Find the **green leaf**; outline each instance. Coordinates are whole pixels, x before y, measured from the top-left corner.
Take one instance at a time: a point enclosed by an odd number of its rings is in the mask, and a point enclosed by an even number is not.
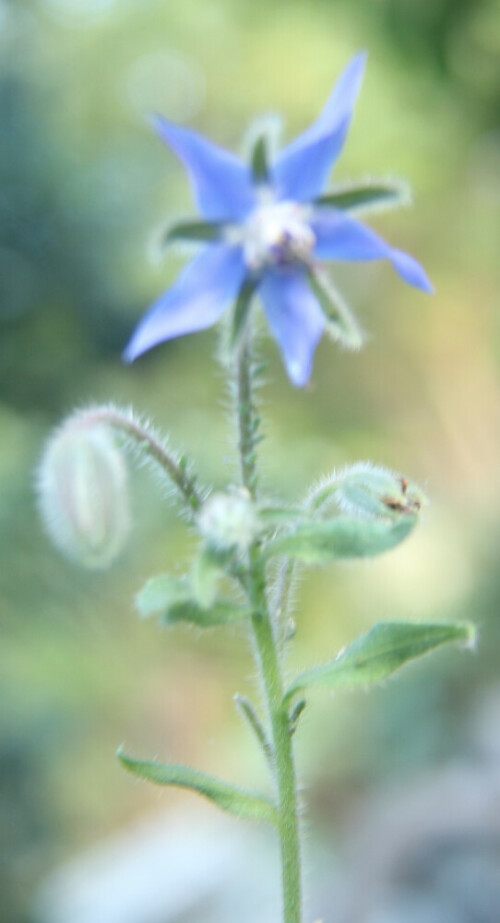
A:
[[[377,555],[393,548],[406,538],[413,529],[417,521],[417,515],[403,514],[397,519],[364,519],[342,516],[332,519],[300,523],[294,531],[271,542],[263,551],[264,557],[268,558],[278,555],[283,555],[312,564],[326,563],[334,559],[367,557]]]
[[[277,811],[271,800],[231,785],[215,777],[183,765],[162,763],[155,761],[143,761],[132,758],[119,749],[116,755],[126,770],[137,776],[162,786],[176,786],[192,790],[214,802],[221,808],[241,818],[277,823]]]
[[[310,284],[322,309],[326,323],[326,331],[332,339],[348,349],[357,350],[361,348],[363,341],[363,335],[355,317],[344,298],[337,290],[329,278],[323,273],[316,269],[309,273]]]
[[[170,625],[181,622],[185,622],[206,628],[242,620],[250,614],[246,607],[226,597],[215,597],[207,607],[202,606],[196,596],[189,577],[173,577],[167,573],[150,579],[136,597],[136,608],[141,616],[147,617],[153,614],[160,614],[163,624]]]
[[[224,222],[183,221],[169,226],[163,238],[163,242],[165,246],[178,241],[194,241],[207,242],[220,240],[227,226]]]
[[[251,155],[251,167],[254,179],[257,184],[266,184],[269,180],[269,166],[268,159],[267,140],[265,135],[260,135],[257,139],[253,147]]]
[[[316,205],[337,208],[351,212],[372,211],[379,211],[407,204],[411,201],[411,193],[407,184],[400,180],[367,180],[339,185],[316,200]]]
[[[288,702],[293,695],[307,688],[316,687],[353,687],[383,680],[408,661],[423,655],[437,647],[450,642],[459,642],[472,647],[475,637],[475,627],[469,623],[441,623],[417,624],[398,622],[386,622],[377,624],[366,634],[360,637],[342,651],[333,662],[302,672],[295,678],[285,694],[284,701]]]

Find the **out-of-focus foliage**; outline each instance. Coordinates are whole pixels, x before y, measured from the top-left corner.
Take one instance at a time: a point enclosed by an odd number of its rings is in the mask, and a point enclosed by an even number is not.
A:
[[[337,786],[343,791],[463,752],[462,718],[473,700],[500,676],[499,582],[498,575],[500,418],[498,289],[500,282],[500,5],[497,0],[295,0],[208,0],[180,3],[130,0],[0,0],[0,620],[0,824],[2,923],[26,921],[33,887],[44,871],[156,800],[145,788],[132,788],[113,760],[114,747],[125,738],[134,752],[152,752],[163,739],[165,756],[253,783],[261,771],[232,707],[231,693],[253,688],[244,636],[236,629],[201,639],[181,629],[159,634],[156,623],[138,623],[130,599],[150,575],[184,566],[191,541],[142,474],[135,479],[135,538],[119,563],[106,575],[83,574],[48,548],[35,514],[31,474],[47,430],[73,406],[97,400],[133,401],[197,458],[202,478],[216,480],[219,463],[238,476],[229,445],[223,376],[213,359],[216,341],[213,331],[162,346],[130,367],[122,367],[119,355],[138,316],[178,270],[173,255],[160,260],[158,242],[167,221],[191,214],[183,171],[148,128],[150,110],[196,126],[227,147],[238,147],[247,121],[265,109],[284,112],[286,137],[310,122],[349,56],[359,47],[369,48],[368,72],[339,179],[366,173],[403,175],[414,185],[415,209],[377,219],[377,228],[421,259],[438,288],[429,300],[397,284],[386,266],[338,268],[370,338],[360,356],[339,353],[330,342],[321,343],[312,387],[303,393],[289,388],[272,342],[262,341],[271,383],[262,392],[269,436],[262,449],[267,487],[289,499],[310,479],[361,457],[410,472],[433,500],[418,534],[400,549],[354,572],[349,565],[318,572],[300,590],[295,666],[323,659],[379,619],[474,619],[480,626],[479,655],[471,660],[446,654],[368,699],[358,695],[317,706],[302,723],[298,743],[300,765],[314,776],[319,808]]]

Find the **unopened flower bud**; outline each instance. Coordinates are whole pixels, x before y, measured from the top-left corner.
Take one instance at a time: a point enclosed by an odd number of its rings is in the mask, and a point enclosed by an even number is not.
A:
[[[248,547],[254,539],[258,529],[257,517],[249,496],[243,491],[231,494],[217,493],[212,495],[205,503],[198,517],[198,523],[200,531],[208,544],[216,548],[225,549],[236,547],[243,549]]]
[[[428,501],[422,490],[403,476],[382,467],[366,462],[361,462],[345,469],[336,479],[335,498],[343,511],[358,516],[387,516],[393,514],[417,514]]]
[[[37,487],[40,513],[47,532],[56,547],[65,555],[83,566],[98,569],[107,567],[121,551],[129,530],[130,522],[127,483],[127,470],[122,456],[106,426],[75,416],[68,419],[49,439],[38,468]]]

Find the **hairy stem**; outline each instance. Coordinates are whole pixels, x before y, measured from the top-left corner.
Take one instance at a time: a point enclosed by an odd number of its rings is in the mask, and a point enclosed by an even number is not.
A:
[[[106,424],[124,435],[161,467],[175,485],[190,510],[195,513],[201,505],[202,500],[196,488],[193,476],[189,474],[183,461],[177,461],[161,440],[150,427],[146,426],[137,419],[131,410],[123,410],[113,406],[104,405],[89,408],[79,413],[79,418],[82,425],[97,423]]]
[[[284,923],[301,923],[301,888],[299,832],[296,783],[292,744],[292,729],[287,707],[283,703],[283,680],[278,651],[278,643],[274,632],[268,607],[265,566],[260,557],[259,545],[256,541],[249,550],[249,594],[252,610],[252,625],[256,648],[256,657],[262,678],[271,731],[273,766],[278,800],[279,830],[282,868],[283,918]],[[248,342],[239,352],[237,380],[237,409],[241,471],[243,483],[254,499],[257,491],[256,438],[258,419],[253,402],[252,387],[252,362]]]
[[[257,468],[256,447],[259,440],[258,433],[260,420],[255,407],[252,390],[252,362],[249,341],[247,340],[240,349],[237,370],[237,406],[239,441],[238,447],[239,451],[242,482],[254,499],[257,491]]]

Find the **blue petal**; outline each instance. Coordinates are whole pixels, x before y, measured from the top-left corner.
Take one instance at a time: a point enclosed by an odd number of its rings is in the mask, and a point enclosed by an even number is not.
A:
[[[297,386],[304,386],[310,378],[315,349],[324,329],[324,316],[320,306],[309,285],[303,271],[299,269],[284,268],[269,271],[264,278],[259,290],[265,313],[273,334],[280,347],[290,379]]]
[[[195,200],[202,215],[209,220],[236,219],[243,217],[254,206],[254,196],[249,168],[233,154],[215,145],[194,131],[171,123],[160,116],[154,116],[154,126],[162,139],[177,155],[188,171]]]
[[[434,289],[421,265],[410,255],[389,245],[372,230],[353,218],[340,211],[331,208],[315,212],[310,223],[316,237],[315,256],[321,259],[353,261],[368,261],[382,259],[389,260],[398,274],[409,284],[431,294]]]
[[[277,159],[274,168],[274,177],[280,197],[301,201],[311,200],[320,194],[328,179],[330,172],[344,145],[362,80],[366,59],[366,53],[359,53],[350,62],[339,79],[326,105],[317,121],[293,142],[284,149]]]
[[[237,293],[243,281],[246,270],[240,246],[210,245],[184,268],[175,284],[155,302],[136,329],[123,355],[125,361],[131,362],[138,356],[159,343],[175,337],[207,328],[215,323],[223,313],[228,303]]]

